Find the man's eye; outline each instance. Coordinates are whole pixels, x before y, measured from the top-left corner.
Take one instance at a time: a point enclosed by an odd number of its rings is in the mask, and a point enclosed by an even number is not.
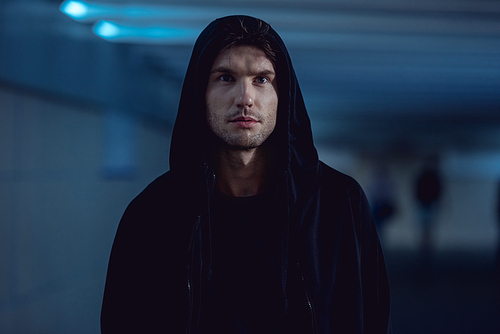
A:
[[[257,77],[256,80],[257,83],[262,84],[266,83],[268,82],[268,78],[264,77]]]
[[[224,82],[228,82],[232,80],[232,76],[228,74],[224,74],[220,76],[220,80]]]

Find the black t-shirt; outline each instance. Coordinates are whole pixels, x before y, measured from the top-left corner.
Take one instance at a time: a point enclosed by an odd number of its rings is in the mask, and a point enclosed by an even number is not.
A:
[[[209,290],[201,311],[200,329],[202,333],[279,333],[283,331],[285,321],[284,310],[284,299],[281,285],[280,244],[280,235],[282,223],[276,203],[270,193],[266,192],[250,197],[232,197],[215,190],[211,199],[212,276]]]

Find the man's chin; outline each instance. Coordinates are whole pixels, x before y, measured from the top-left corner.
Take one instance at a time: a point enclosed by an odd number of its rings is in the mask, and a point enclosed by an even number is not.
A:
[[[229,136],[224,138],[220,138],[224,145],[231,149],[236,150],[251,150],[257,148],[263,144],[263,140],[259,137],[255,138],[250,136],[249,137],[245,136]]]
[[[254,144],[250,143],[226,143],[226,145],[225,145],[228,149],[242,151],[250,151],[255,149],[261,146],[261,145]]]

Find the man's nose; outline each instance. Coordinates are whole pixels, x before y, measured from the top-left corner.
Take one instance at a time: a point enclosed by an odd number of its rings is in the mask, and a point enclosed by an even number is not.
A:
[[[255,95],[253,87],[251,83],[243,80],[238,86],[237,91],[236,101],[235,101],[238,108],[251,107],[253,106],[254,102],[254,95]]]

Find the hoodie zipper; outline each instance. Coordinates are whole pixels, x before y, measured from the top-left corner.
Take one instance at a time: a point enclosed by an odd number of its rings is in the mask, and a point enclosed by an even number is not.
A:
[[[192,331],[193,311],[194,305],[193,297],[192,274],[194,258],[194,244],[195,234],[201,222],[201,215],[198,215],[196,223],[195,223],[191,232],[191,236],[189,246],[189,251],[191,256],[190,260],[187,265],[188,271],[187,283],[189,303],[188,318],[186,329],[186,334],[190,334]],[[209,184],[208,167],[205,162],[199,167],[202,167],[204,171],[205,175],[205,179],[207,183],[207,193],[208,197],[211,196],[215,183],[215,175],[212,171],[211,176],[212,185]]]
[[[300,275],[301,280],[303,284],[307,302],[311,315],[311,324],[313,333],[316,334],[318,333],[317,329],[316,320],[314,309],[312,302],[312,301],[306,279],[302,271],[299,263],[297,263],[297,265]]]
[[[188,319],[186,330],[186,334],[190,334],[191,330],[193,314],[193,302],[192,279],[192,266],[194,259],[194,240],[196,231],[200,223],[201,219],[201,215],[198,215],[197,220],[192,229],[190,241],[188,249],[191,255],[190,261],[188,261],[187,267],[188,271],[187,280],[188,296],[189,300]]]

